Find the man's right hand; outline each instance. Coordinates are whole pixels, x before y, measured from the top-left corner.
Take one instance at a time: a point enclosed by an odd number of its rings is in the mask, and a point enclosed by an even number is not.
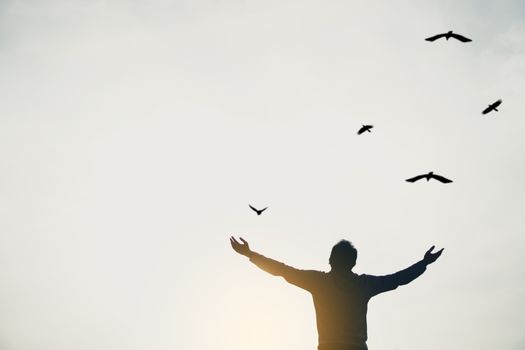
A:
[[[245,256],[250,257],[252,253],[252,251],[250,250],[248,242],[246,241],[241,237],[240,236],[240,240],[243,242],[242,244],[236,240],[232,235],[230,238],[230,242],[233,249],[238,253]]]

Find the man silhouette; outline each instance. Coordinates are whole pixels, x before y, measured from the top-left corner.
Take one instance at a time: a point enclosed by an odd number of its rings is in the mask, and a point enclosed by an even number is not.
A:
[[[282,276],[288,282],[308,291],[312,294],[316,315],[318,334],[318,350],[366,350],[367,330],[366,317],[368,301],[374,296],[384,292],[396,289],[398,286],[407,284],[419,276],[426,270],[426,266],[436,261],[442,253],[443,249],[433,253],[434,245],[427,251],[422,260],[407,268],[394,274],[382,276],[358,275],[351,271],[356,264],[357,250],[348,240],[342,240],[333,247],[329,260],[331,267],[329,272],[296,269],[262,255],[251,250],[248,243],[241,237],[242,244],[232,236],[229,241],[236,252],[249,258],[251,262],[263,270],[275,276]]]

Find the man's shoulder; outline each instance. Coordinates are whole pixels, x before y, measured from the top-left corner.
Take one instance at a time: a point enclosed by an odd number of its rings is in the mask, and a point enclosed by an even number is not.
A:
[[[309,273],[312,274],[310,275],[321,277],[321,278],[329,276],[328,275],[328,273],[324,271],[316,270],[302,270]]]
[[[353,278],[361,283],[368,283],[371,281],[378,279],[379,276],[368,274],[358,274],[354,273],[353,276]]]
[[[328,272],[317,270],[302,270],[307,273],[310,278],[319,282],[327,280],[329,277],[330,276]]]

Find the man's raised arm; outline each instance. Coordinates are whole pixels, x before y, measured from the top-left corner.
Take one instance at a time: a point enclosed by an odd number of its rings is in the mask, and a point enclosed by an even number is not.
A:
[[[375,276],[365,275],[367,287],[371,296],[377,295],[377,294],[395,289],[400,285],[404,285],[409,283],[421,275],[426,270],[426,266],[436,261],[442,253],[444,248],[435,253],[431,253],[435,246],[432,246],[425,254],[422,260],[405,269],[390,275],[380,276]]]
[[[284,277],[286,281],[299,287],[310,291],[315,285],[315,283],[320,272],[311,270],[301,270],[287,265],[281,262],[271,259],[251,250],[247,241],[240,237],[241,243],[232,236],[230,239],[231,246],[236,252],[249,258],[251,262],[263,270],[273,275]]]

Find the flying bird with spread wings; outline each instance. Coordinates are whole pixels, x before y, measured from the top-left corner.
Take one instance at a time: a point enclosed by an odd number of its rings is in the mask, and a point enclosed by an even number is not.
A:
[[[453,33],[453,31],[449,31],[446,33],[438,34],[427,38],[424,40],[431,42],[444,37],[448,41],[449,38],[453,38],[458,40],[462,42],[471,42],[472,40],[466,37],[459,34]]]
[[[405,180],[408,182],[409,182],[413,183],[421,179],[425,178],[427,181],[427,183],[430,179],[434,179],[439,181],[440,182],[445,183],[449,183],[453,182],[453,181],[442,176],[434,174],[433,172],[429,172],[428,174],[419,175]]]
[[[498,111],[497,107],[501,106],[502,100],[500,99],[495,102],[491,104],[485,109],[482,112],[483,115],[487,114],[492,111]]]
[[[372,128],[373,128],[373,125],[362,125],[362,127],[358,130],[357,134],[360,135],[367,131],[370,133]]]
[[[262,209],[258,210],[260,209],[257,209],[251,205],[249,205],[250,208],[258,214],[256,215],[260,215],[269,207],[266,207]]]

